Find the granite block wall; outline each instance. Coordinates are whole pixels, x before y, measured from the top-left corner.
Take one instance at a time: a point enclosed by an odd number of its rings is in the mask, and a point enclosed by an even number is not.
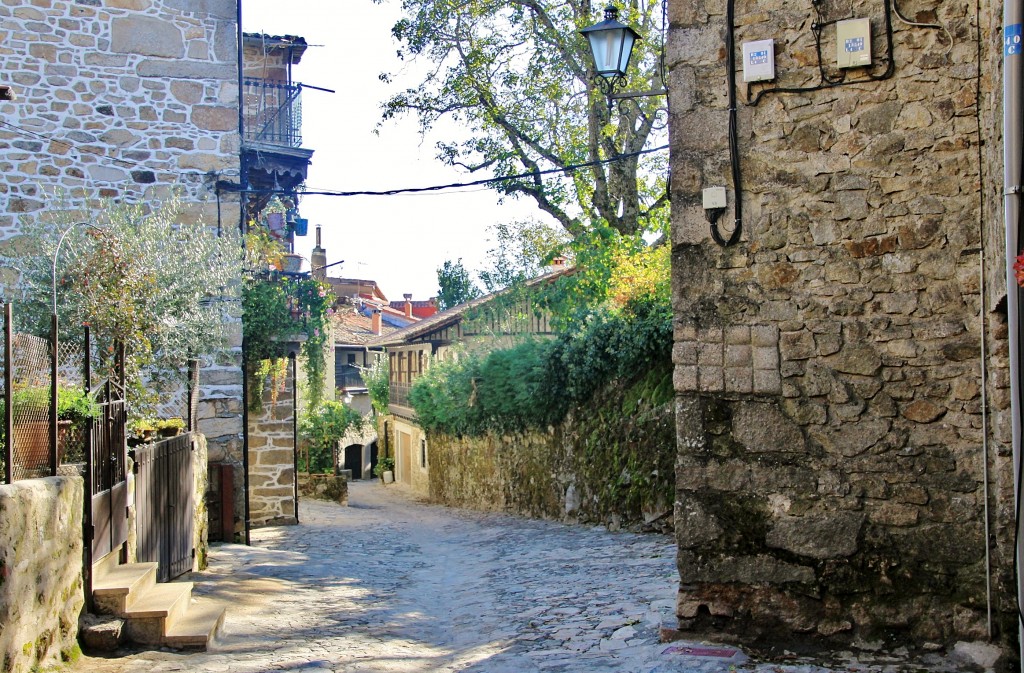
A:
[[[987,607],[994,609],[993,636],[1005,644],[1016,638],[1012,565],[1012,482],[1005,308],[1006,285],[1000,202],[999,7],[987,3],[902,1],[897,9],[926,28],[899,21],[888,2],[827,3],[734,0],[735,52],[745,41],[774,38],[777,79],[745,85],[737,73],[737,153],[742,187],[738,195],[730,164],[725,1],[672,1],[669,38],[675,347],[678,452],[676,512],[680,581],[677,615],[684,629],[730,633],[741,639],[805,636],[820,645],[876,639],[919,645],[988,638]],[[835,21],[854,17],[871,19],[873,67],[838,71]],[[729,233],[742,198],[742,236],[729,248],[714,243],[701,200],[703,187],[727,186],[729,207],[718,222]],[[986,592],[986,549],[992,556],[993,592]],[[891,24],[893,49],[887,50],[886,24]]]

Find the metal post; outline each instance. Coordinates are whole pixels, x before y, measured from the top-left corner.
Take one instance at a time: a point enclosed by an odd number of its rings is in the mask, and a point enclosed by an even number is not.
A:
[[[83,522],[83,581],[86,604],[86,608],[90,613],[93,609],[92,592],[93,585],[92,566],[93,516],[92,501],[94,478],[93,465],[94,419],[88,418],[86,422],[85,453],[85,480],[83,498],[84,511]],[[88,398],[91,394],[91,343],[90,326],[84,325],[84,356],[83,360],[84,392]]]
[[[4,359],[5,404],[4,415],[4,428],[5,472],[4,477],[6,485],[13,482],[13,458],[14,454],[13,447],[14,438],[13,423],[13,332],[12,306],[10,303],[4,303],[4,326],[5,336]]]
[[[243,466],[243,509],[244,541],[247,546],[251,546],[250,531],[251,527],[250,510],[249,479],[249,375],[247,342],[243,335],[242,352],[242,361],[243,381],[242,390],[243,404],[242,408],[243,426],[242,458]]]
[[[298,410],[297,399],[298,395],[297,380],[297,361],[296,354],[293,352],[289,354],[292,385],[293,442],[294,507],[294,512],[296,524],[299,524],[299,496],[298,473],[298,423],[297,416]],[[309,458],[307,454],[307,474],[309,474]]]
[[[58,317],[55,311],[51,316],[51,355],[50,418],[50,436],[49,457],[50,475],[55,477],[58,473],[58,412],[58,350],[59,346],[58,331]]]
[[[1024,553],[1024,537],[1021,533],[1020,509],[1021,491],[1020,477],[1022,462],[1021,448],[1022,430],[1021,330],[1022,326],[1020,312],[1021,290],[1016,281],[1013,265],[1020,251],[1022,227],[1020,205],[1023,186],[1021,171],[1024,148],[1022,126],[1022,83],[1024,79],[1024,65],[1022,61],[1022,25],[1024,21],[1024,9],[1020,0],[1008,0],[1004,3],[1003,24],[1003,97],[1004,211],[1006,246],[1007,308],[1010,366],[1012,459],[1015,505],[1015,541],[1014,558],[1020,559]],[[1024,657],[1024,623],[1020,618],[1019,606],[1024,604],[1024,590],[1020,564],[1016,563],[1016,592],[1018,607],[1018,638],[1022,657]]]

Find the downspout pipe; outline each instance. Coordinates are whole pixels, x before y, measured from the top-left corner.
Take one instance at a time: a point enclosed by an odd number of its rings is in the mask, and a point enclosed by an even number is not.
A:
[[[1020,618],[1020,606],[1024,604],[1024,593],[1021,578],[1021,565],[1024,537],[1021,533],[1020,506],[1021,490],[1020,478],[1021,468],[1022,392],[1021,369],[1021,324],[1020,319],[1021,289],[1017,283],[1013,266],[1019,253],[1022,238],[1020,204],[1022,189],[1022,164],[1024,160],[1022,121],[1022,84],[1024,80],[1024,68],[1022,52],[1024,48],[1024,0],[1005,0],[1003,19],[1003,98],[1004,214],[1006,246],[1007,298],[1011,399],[1012,458],[1014,477],[1015,527],[1014,546],[1018,609],[1018,637],[1021,650],[1021,659],[1024,660],[1024,623]]]
[[[242,451],[243,473],[243,532],[245,545],[251,546],[251,524],[249,482],[249,418],[248,407],[249,403],[247,343],[243,335],[242,344]],[[238,131],[240,138],[240,148],[244,143],[244,53],[242,19],[242,0],[237,0],[237,25],[236,29],[237,49],[238,115]],[[239,229],[243,236],[246,232],[246,208],[248,184],[247,164],[244,149],[240,152],[240,216]]]

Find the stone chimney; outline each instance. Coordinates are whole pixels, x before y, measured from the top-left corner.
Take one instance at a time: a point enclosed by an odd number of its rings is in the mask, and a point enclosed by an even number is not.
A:
[[[412,305],[412,294],[404,294],[403,296],[405,300],[404,311],[407,318],[413,318]]]
[[[382,317],[380,309],[374,309],[372,313],[371,324],[371,329],[374,334],[378,336],[382,335]]]
[[[316,245],[313,249],[310,257],[311,273],[312,277],[322,281],[326,278],[326,269],[324,268],[327,264],[326,250],[321,245],[321,226],[317,224],[316,231]]]

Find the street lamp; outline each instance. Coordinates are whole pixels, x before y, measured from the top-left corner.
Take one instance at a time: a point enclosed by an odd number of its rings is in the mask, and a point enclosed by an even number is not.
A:
[[[642,37],[632,28],[617,21],[618,9],[610,4],[604,11],[604,21],[580,30],[589,42],[597,74],[607,82],[616,83],[624,80],[635,41]]]
[[[618,9],[612,4],[604,9],[604,20],[594,25],[583,28],[579,32],[586,37],[589,43],[596,75],[594,79],[602,93],[607,97],[610,114],[614,100],[618,100],[645,97],[666,94],[666,89],[653,90],[644,92],[630,92],[616,93],[615,89],[625,83],[629,63],[635,42],[643,38],[633,28],[618,21]]]

